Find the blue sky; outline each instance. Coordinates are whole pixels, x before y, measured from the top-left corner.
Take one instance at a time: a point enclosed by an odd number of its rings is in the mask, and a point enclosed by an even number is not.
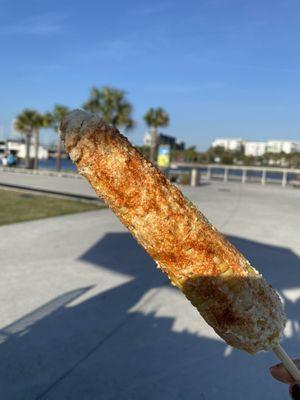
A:
[[[169,0],[154,1],[136,0],[110,1],[30,0],[24,1],[0,0],[0,48],[1,52],[0,73],[0,135],[9,136],[12,119],[25,107],[35,108],[41,112],[50,110],[55,103],[61,103],[73,108],[78,107],[87,99],[91,86],[111,85],[125,90],[134,107],[134,116],[138,127],[129,135],[135,143],[140,144],[146,128],[141,118],[149,106],[163,106],[170,114],[170,126],[163,130],[201,149],[207,148],[214,137],[227,136],[258,140],[264,140],[272,138],[300,139],[300,2],[296,0],[187,0],[183,1]],[[43,140],[54,139],[54,134],[47,132],[41,134]]]

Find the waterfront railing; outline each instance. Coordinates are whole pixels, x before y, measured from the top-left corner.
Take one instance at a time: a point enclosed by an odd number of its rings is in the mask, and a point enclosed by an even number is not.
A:
[[[300,169],[269,167],[247,166],[232,166],[216,164],[199,164],[177,163],[172,163],[170,167],[164,170],[168,178],[175,182],[194,186],[198,186],[201,182],[220,181],[226,182],[231,181],[246,183],[259,183],[263,185],[271,183],[282,185],[284,187],[291,185],[300,187]],[[68,172],[64,170],[57,172],[54,170],[46,170],[42,169],[36,170],[28,170],[20,168],[0,167],[0,171],[7,172],[24,173],[28,174],[54,176],[69,178],[82,178],[75,172]]]
[[[268,183],[276,183],[280,184],[284,187],[291,184],[295,185],[298,180],[300,185],[300,169],[269,167],[247,166],[234,166],[210,164],[206,165],[198,164],[176,163],[172,163],[169,172],[170,176],[178,174],[188,174],[190,178],[190,182],[191,186],[196,186],[200,183],[200,179],[207,182],[217,180],[225,182],[230,181],[238,181],[242,183],[248,183],[255,182],[264,185]]]

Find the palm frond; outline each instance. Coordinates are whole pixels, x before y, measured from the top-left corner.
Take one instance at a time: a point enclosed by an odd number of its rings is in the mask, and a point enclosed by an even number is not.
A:
[[[154,108],[150,108],[144,116],[144,120],[148,126],[157,128],[157,127],[161,126],[162,127],[168,126],[169,122],[169,116],[167,112],[161,107],[159,107],[155,109]]]
[[[105,86],[100,89],[93,87],[90,93],[90,97],[87,102],[82,105],[84,109],[91,112],[98,113],[105,122],[116,127],[121,127],[122,125],[126,129],[130,129],[134,126],[134,122],[132,118],[132,113],[133,109],[131,103],[127,100],[126,95],[124,91],[107,86]]]
[[[31,135],[34,129],[38,129],[42,127],[43,127],[44,121],[43,116],[33,109],[24,109],[17,117],[14,125],[15,129],[19,132],[27,135]]]

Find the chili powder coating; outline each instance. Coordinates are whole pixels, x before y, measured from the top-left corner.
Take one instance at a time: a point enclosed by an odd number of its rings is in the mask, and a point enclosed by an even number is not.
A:
[[[167,274],[173,285],[177,286],[197,309],[203,317],[228,344],[253,354],[262,350],[268,350],[278,344],[285,324],[285,317],[282,303],[277,293],[251,265],[239,251],[232,245],[212,226],[201,212],[151,163],[116,129],[106,124],[98,116],[79,110],[75,110],[63,119],[60,127],[61,137],[64,141],[66,150],[82,175],[88,180],[98,196],[102,198],[154,260],[160,269]]]

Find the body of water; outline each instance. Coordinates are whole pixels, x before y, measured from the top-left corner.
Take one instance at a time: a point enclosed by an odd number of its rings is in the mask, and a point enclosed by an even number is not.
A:
[[[46,160],[39,160],[39,169],[44,170],[56,170],[56,158],[50,158]],[[76,167],[71,160],[67,158],[68,159],[61,159],[61,170],[64,171],[76,171]],[[25,163],[21,161],[18,165],[18,167],[23,168]]]
[[[266,182],[282,183],[283,173],[269,169],[266,173]],[[255,170],[247,170],[246,179],[249,182],[261,182],[262,178],[262,170],[259,169]],[[56,158],[49,158],[48,160],[39,160],[39,168],[43,170],[56,170]],[[237,181],[241,181],[243,172],[242,169],[230,169],[230,166],[228,166],[228,180]],[[224,168],[216,166],[211,168],[211,180],[224,180]],[[70,159],[61,159],[61,171],[72,171],[76,172],[76,167]],[[180,174],[185,173],[189,173],[190,169],[189,167],[181,167],[173,170],[172,169],[172,173],[176,173]],[[297,179],[297,174],[287,171],[287,182]],[[207,167],[200,167],[199,170],[203,175],[207,174]],[[17,166],[24,167],[23,163],[21,163]]]
[[[54,158],[50,158],[47,160],[40,160],[39,164],[39,168],[41,169],[56,170],[56,159]],[[75,171],[77,170],[75,165],[74,164],[71,160],[67,158],[68,159],[62,159],[61,162],[61,169],[65,171]]]

